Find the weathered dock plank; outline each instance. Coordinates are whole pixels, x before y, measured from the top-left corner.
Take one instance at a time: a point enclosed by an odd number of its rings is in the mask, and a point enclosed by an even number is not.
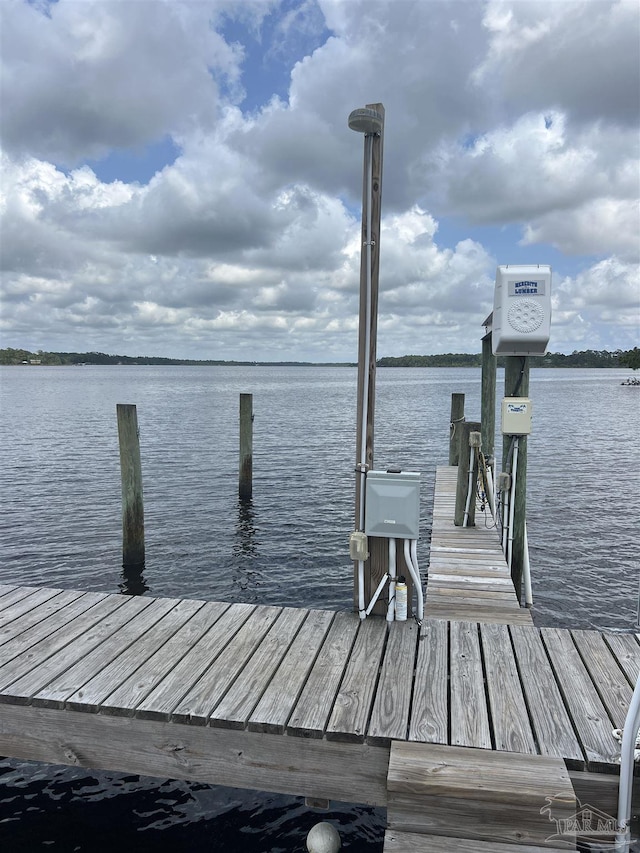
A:
[[[406,739],[408,730],[411,694],[413,679],[415,654],[420,632],[416,622],[395,622],[391,624],[370,722],[367,739],[369,743],[386,745],[395,739]]]
[[[495,749],[527,754],[537,754],[535,743],[518,673],[508,627],[504,625],[481,624],[480,628]]]
[[[282,661],[248,721],[248,728],[252,731],[278,734],[282,734],[298,699],[311,669],[322,646],[336,614],[328,611],[311,611],[308,615],[286,656]]]
[[[568,819],[576,812],[576,800],[567,770],[561,760],[541,756],[438,745],[395,742],[391,748],[388,779],[388,801],[387,810],[389,827],[409,832],[466,838],[500,844],[526,844],[543,846],[553,831],[547,812],[553,810],[554,817]],[[575,850],[575,838],[569,838],[556,841],[556,847]]]
[[[570,768],[582,770],[585,765],[583,752],[574,734],[572,724],[540,637],[539,631],[531,626],[511,626],[510,631],[522,684],[533,726],[539,753],[554,757],[564,758]]]
[[[204,601],[184,600],[165,608],[158,620],[131,642],[130,646],[120,645],[121,651],[111,662],[101,665],[98,671],[80,687],[66,698],[65,703],[75,710],[95,712],[99,711],[103,703],[110,694],[135,673],[144,662],[156,652],[203,606]],[[101,647],[96,650],[96,655],[102,651]]]
[[[614,655],[618,664],[625,674],[631,685],[634,687],[640,675],[640,646],[636,635],[630,634],[614,634],[610,635],[606,635],[604,639]]]
[[[369,619],[361,623],[333,708],[326,730],[327,738],[363,742],[376,687],[387,635],[387,626],[385,620]]]
[[[417,657],[409,739],[413,741],[445,744],[449,742],[448,720],[449,716],[448,689],[449,684],[448,637],[448,623],[444,621],[431,620],[423,624]]]
[[[334,699],[337,693],[361,620],[356,614],[340,612],[336,616],[327,634],[323,645],[311,669],[306,683],[285,728],[289,734],[317,738],[322,737],[333,707]]]
[[[135,712],[136,716],[151,719],[169,720],[174,710],[189,690],[199,679],[240,629],[254,610],[254,606],[247,604],[234,604],[229,607],[180,659],[175,666],[136,707]]]
[[[543,628],[541,631],[543,640],[556,675],[557,682],[586,757],[588,770],[603,770],[617,764],[620,753],[619,745],[612,734],[612,723],[589,674],[574,644],[569,632],[554,628]]]
[[[273,626],[248,663],[231,685],[225,696],[218,704],[210,717],[210,724],[231,728],[244,728],[251,714],[294,639],[309,611],[296,608],[284,608]]]
[[[198,644],[204,635],[225,612],[231,606],[227,603],[217,602],[206,602],[153,654],[134,672],[102,700],[99,712],[116,715],[131,716],[153,690],[167,677],[171,678],[175,677],[174,670],[189,650]]]
[[[451,722],[450,743],[453,745],[474,747],[491,750],[492,746],[491,733],[485,696],[484,679],[477,623],[457,621],[450,624],[450,656]]]
[[[3,644],[0,654],[2,659],[8,663],[36,646],[42,646],[42,641],[52,634],[63,624],[67,625],[78,615],[86,611],[99,601],[105,599],[107,594],[69,591],[45,603],[42,607],[51,606],[39,614],[40,618],[36,620],[29,619],[21,620],[21,630],[14,636]],[[57,601],[57,605],[53,607],[53,601]],[[27,615],[32,616],[32,612]]]
[[[15,604],[25,598],[32,595],[35,591],[35,587],[27,587],[23,586],[19,587],[4,585],[0,589],[1,594],[0,599],[0,626],[14,617],[9,614],[2,613]],[[25,611],[23,608],[23,613],[30,608],[28,604]]]
[[[151,604],[154,599],[134,598],[127,598],[116,596],[116,607],[82,634],[77,635],[73,641],[64,644],[56,652],[24,675],[12,682],[10,686],[0,694],[1,701],[23,704],[29,704],[34,696],[45,690],[47,686],[73,667],[119,629],[131,621]],[[62,637],[65,638],[64,627]]]
[[[468,839],[411,833],[390,829],[385,834],[383,853],[557,853],[561,850],[566,853],[567,848],[561,848],[524,844],[517,844],[480,841],[476,839]]]
[[[600,633],[582,630],[573,630],[571,634],[580,655],[590,675],[598,693],[615,727],[623,729],[633,692],[624,674],[617,664],[616,660]]]
[[[58,589],[37,588],[32,590],[25,596],[20,596],[0,612],[0,643],[6,642],[14,637],[17,633],[21,632],[23,624],[28,626],[33,623],[33,612],[41,605],[61,594],[64,590]],[[36,613],[35,619],[39,618]]]
[[[242,670],[267,633],[273,626],[281,612],[282,608],[258,604],[234,637],[225,645],[212,664],[184,696],[172,713],[172,718],[176,721],[206,725],[213,710]]]
[[[0,705],[0,755],[51,763],[176,779],[323,799],[349,801],[357,795],[358,802],[378,806],[387,805],[386,778],[389,756],[388,748],[341,742],[290,737],[206,726],[192,726],[136,717],[125,719],[109,715],[81,713],[73,710],[26,706]]]
[[[77,661],[31,695],[31,703],[48,707],[62,707],[67,700],[76,693],[89,681],[106,668],[110,668],[110,664],[126,650],[171,609],[177,605],[174,599],[154,599],[145,607],[140,609],[136,616],[120,626],[101,642]],[[75,645],[82,646],[79,640]]]

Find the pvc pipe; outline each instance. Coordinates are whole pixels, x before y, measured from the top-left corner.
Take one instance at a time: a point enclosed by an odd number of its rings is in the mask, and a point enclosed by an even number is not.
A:
[[[490,464],[485,468],[487,476],[486,486],[487,488],[487,497],[494,523],[496,519],[495,498],[495,492],[492,471]]]
[[[418,621],[422,621],[424,613],[422,587],[419,573],[419,569],[417,559],[417,540],[404,539],[404,557],[405,563],[413,581],[417,593],[418,613]]]
[[[376,591],[370,601],[367,607],[365,612],[365,616],[369,616],[379,597],[386,583],[389,576],[386,573],[380,582]]]
[[[360,560],[358,562],[358,608],[360,619],[363,620],[366,618],[365,605],[364,578],[364,561]]]
[[[470,447],[469,462],[469,469],[468,490],[464,515],[463,522],[463,527],[467,527],[468,520],[472,496],[474,492],[473,483],[474,455],[475,449],[474,446]]]
[[[506,560],[507,557],[507,544],[508,530],[509,502],[509,491],[502,491],[502,549]]]
[[[510,570],[512,563],[513,535],[515,508],[516,481],[518,461],[519,438],[516,436],[514,444],[512,466],[512,473],[511,492],[509,508],[508,554],[507,561]]]
[[[625,721],[623,732],[621,748],[621,760],[617,819],[618,825],[615,849],[617,853],[627,853],[630,845],[630,826],[632,806],[632,793],[635,745],[640,725],[640,678],[636,683],[632,698]]]
[[[524,547],[523,570],[523,577],[525,597],[525,605],[530,608],[533,604],[532,589],[529,551],[527,529],[526,520],[524,526]]]
[[[417,594],[418,621],[422,623],[424,616],[424,601],[421,581],[417,556],[417,539],[412,540],[410,549],[412,564],[410,568]]]
[[[394,621],[395,615],[395,600],[396,562],[396,540],[390,537],[389,542],[389,598],[386,619],[389,622]]]
[[[404,559],[406,567],[415,583],[414,571],[410,553],[410,540],[404,538],[403,543],[403,551]],[[409,606],[407,609],[409,610]]]

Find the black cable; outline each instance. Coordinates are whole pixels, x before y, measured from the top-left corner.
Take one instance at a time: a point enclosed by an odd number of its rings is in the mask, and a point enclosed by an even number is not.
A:
[[[520,373],[514,390],[511,396],[516,397],[522,383],[525,371],[526,363],[526,356],[522,356]]]

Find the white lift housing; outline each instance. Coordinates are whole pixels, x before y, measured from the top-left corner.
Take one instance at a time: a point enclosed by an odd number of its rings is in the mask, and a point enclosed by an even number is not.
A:
[[[550,336],[551,316],[551,267],[547,265],[504,265],[497,268],[492,321],[492,350],[495,355],[520,356],[545,356]]]

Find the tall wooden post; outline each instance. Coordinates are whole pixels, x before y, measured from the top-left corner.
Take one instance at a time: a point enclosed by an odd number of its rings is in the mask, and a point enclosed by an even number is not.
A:
[[[492,457],[494,454],[495,432],[496,375],[496,357],[492,352],[492,335],[490,331],[482,340],[481,420],[482,450],[485,457]]]
[[[363,418],[362,410],[365,384],[368,391],[368,401],[366,417],[366,470],[373,468],[374,451],[375,396],[380,245],[381,197],[383,162],[384,107],[380,102],[365,106],[378,112],[383,118],[383,127],[380,134],[372,137],[371,150],[372,175],[371,182],[371,200],[368,196],[369,184],[366,155],[364,159],[363,178],[363,198],[361,236],[361,251],[357,406],[357,440],[356,465],[359,469],[361,461],[361,426]],[[388,567],[388,548],[386,540],[372,538],[369,543],[370,556],[365,565],[365,601],[369,601],[371,596]],[[365,478],[357,473],[356,478],[355,517],[355,528],[360,529],[360,509],[364,496]],[[371,272],[369,309],[367,313],[368,294],[367,267],[368,240],[371,240]],[[358,609],[358,565],[354,562],[354,609]],[[371,203],[371,235],[367,234],[367,209]],[[380,614],[386,612],[386,605],[381,601],[372,612]],[[368,140],[365,135],[365,152]]]
[[[140,449],[136,406],[128,404],[116,404],[121,472],[123,540],[123,564],[124,568],[145,566],[144,515]]]
[[[518,459],[516,477],[516,483],[511,571],[511,575],[518,598],[522,600],[522,583],[525,547],[526,493],[527,477],[527,436],[520,436],[518,442]],[[529,358],[525,356],[508,356],[505,360],[505,396],[512,397],[529,397]],[[512,436],[503,436],[503,470],[511,472],[511,464],[507,469],[507,459],[512,440]]]
[[[239,497],[244,500],[249,500],[252,496],[253,417],[252,394],[240,394],[239,415]]]
[[[459,437],[458,464],[454,518],[454,524],[462,527],[469,488],[470,436],[472,432],[479,432],[481,424],[477,422],[465,421],[459,425]],[[477,457],[474,453],[473,473],[472,482],[473,493],[471,497],[467,527],[475,526],[475,485],[477,478]]]
[[[465,395],[461,393],[452,393],[451,398],[450,423],[449,463],[449,466],[455,466],[459,464],[458,458],[459,448],[459,434],[460,426],[464,420]]]

